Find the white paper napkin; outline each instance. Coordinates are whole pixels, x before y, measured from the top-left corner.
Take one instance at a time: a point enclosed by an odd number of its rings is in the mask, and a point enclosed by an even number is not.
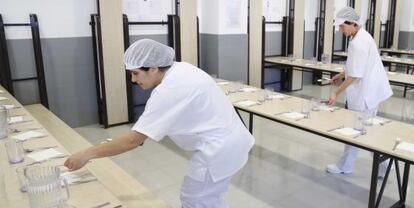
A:
[[[406,142],[401,142],[397,145],[396,149],[404,150],[407,151],[414,152],[414,144]]]
[[[334,107],[326,105],[320,105],[319,108],[320,110],[325,111],[332,111],[336,110],[336,107]]]
[[[230,84],[230,82],[224,81],[222,82],[218,82],[217,85],[225,85]]]
[[[246,88],[242,88],[242,91],[245,92],[254,92],[258,90],[259,89],[253,88],[248,88],[250,87]]]
[[[283,115],[289,118],[294,119],[300,119],[305,117],[305,115],[301,113],[295,112],[290,112],[288,113],[284,113]]]
[[[9,99],[5,97],[0,97],[0,101],[5,100]]]
[[[269,96],[270,98],[275,99],[282,99],[286,97],[286,96],[279,94],[275,94],[277,95],[273,95]]]
[[[396,75],[398,73],[394,72],[386,72],[390,75]]]
[[[79,182],[87,180],[95,179],[95,175],[94,177],[91,173],[83,171],[81,172],[71,172],[67,171],[69,172],[65,172],[60,175],[61,179],[65,179],[69,185],[70,184],[75,183],[79,181]],[[64,185],[63,183],[62,185]]]
[[[336,132],[346,136],[355,136],[360,134],[361,132],[352,128],[348,127],[343,128],[337,129],[334,131]]]
[[[45,136],[45,134],[41,132],[37,131],[28,131],[26,132],[14,135],[13,137],[12,135],[12,138],[22,141],[24,141],[31,138],[36,137],[40,137]]]
[[[29,154],[28,153],[28,157],[29,157],[38,162],[40,161],[44,161],[50,158],[62,155],[62,153],[58,151],[53,148],[49,148],[49,149],[44,150]]]
[[[0,93],[4,93],[4,91],[2,90],[0,90]]]
[[[24,121],[23,116],[11,116],[13,117],[9,117],[9,122],[7,123],[11,124],[20,122]]]
[[[3,105],[5,108],[9,110],[10,109],[12,109],[16,107],[15,105]]]
[[[244,107],[248,107],[259,104],[255,101],[249,100],[243,100],[245,101],[241,101],[237,102],[237,104],[242,106]]]

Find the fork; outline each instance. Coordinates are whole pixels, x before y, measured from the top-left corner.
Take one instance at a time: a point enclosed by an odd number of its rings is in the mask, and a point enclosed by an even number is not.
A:
[[[57,145],[53,145],[55,146],[50,146],[35,148],[25,148],[24,151],[26,153],[30,153],[34,151],[42,150],[47,149],[58,147]]]
[[[17,133],[29,131],[34,130],[39,130],[43,128],[37,127],[39,128],[34,128],[20,129],[21,130],[14,128],[12,128],[10,129],[12,133]]]

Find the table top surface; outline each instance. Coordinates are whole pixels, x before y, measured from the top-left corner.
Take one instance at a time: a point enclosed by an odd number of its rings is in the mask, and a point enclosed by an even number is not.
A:
[[[88,172],[94,176],[97,180],[85,183],[69,185],[70,198],[66,203],[71,207],[91,207],[99,205],[103,203],[109,202],[111,207],[122,205],[122,207],[169,207],[165,202],[153,195],[150,191],[108,158],[104,158],[94,160],[81,169],[75,172],[81,173]],[[9,130],[12,129],[26,130],[32,128],[36,128],[47,136],[43,138],[31,139],[23,142],[24,148],[36,148],[48,146],[57,146],[55,149],[62,153],[67,155],[91,146],[91,144],[52,113],[39,104],[23,106],[0,85],[0,97],[5,97],[8,99],[0,101],[0,105],[11,104],[17,107],[9,110],[9,116],[23,116],[23,120],[28,121],[9,125]],[[23,163],[13,164],[9,164],[4,145],[5,140],[9,139],[18,133],[9,133],[9,138],[0,140],[0,166],[5,175],[7,200],[0,201],[0,203],[7,203],[7,207],[29,207],[28,196],[20,191],[20,186],[16,172],[16,168],[30,164],[34,161],[26,155]],[[60,167],[62,171],[68,171],[62,165],[67,157],[58,159],[50,159],[43,164]]]

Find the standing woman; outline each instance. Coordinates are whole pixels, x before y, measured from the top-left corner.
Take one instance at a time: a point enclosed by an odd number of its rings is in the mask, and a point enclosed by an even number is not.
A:
[[[232,176],[245,165],[248,159],[248,153],[254,143],[254,138],[245,127],[241,121],[231,103],[212,78],[202,70],[190,64],[182,62],[174,62],[174,49],[149,39],[143,39],[132,44],[125,53],[124,63],[131,74],[132,82],[137,84],[143,89],[154,88],[142,115],[129,132],[119,136],[109,143],[101,144],[81,151],[74,154],[65,161],[65,166],[72,170],[76,170],[82,167],[90,160],[120,154],[133,149],[143,144],[145,139],[149,138],[157,142],[167,136],[183,149],[194,152],[181,188],[181,200],[183,208],[228,208],[223,199],[224,194],[228,189]]]
[[[351,38],[348,48],[348,55],[344,71],[334,76],[332,82],[334,83],[339,80],[345,79],[337,89],[330,95],[329,104],[332,105],[336,102],[337,96],[344,91],[346,91],[347,108],[354,111],[367,113],[374,115],[377,113],[379,104],[388,98],[393,94],[377,47],[375,42],[371,35],[366,30],[362,28],[359,22],[359,16],[353,8],[349,7],[345,7],[339,11],[335,19],[335,25],[339,27],[341,32],[346,36]],[[349,145],[345,145],[344,153],[336,165],[328,165],[326,170],[330,173],[351,173],[358,153],[358,148]],[[379,176],[383,176],[385,173],[387,162],[382,162],[380,168],[380,172]]]

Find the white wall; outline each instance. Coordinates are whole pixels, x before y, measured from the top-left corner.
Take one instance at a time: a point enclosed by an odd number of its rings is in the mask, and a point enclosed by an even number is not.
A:
[[[219,0],[198,0],[198,7],[199,25],[200,33],[217,34],[219,33],[219,29],[218,25],[219,19]]]
[[[29,23],[29,14],[33,13],[37,14],[39,22],[40,36],[44,38],[81,37],[91,35],[91,30],[89,24],[91,13],[96,13],[96,0],[1,0],[0,13],[2,14],[4,23]],[[30,27],[6,27],[6,35],[7,39],[26,39],[31,38],[31,34]]]
[[[175,6],[175,0],[123,0],[123,13],[127,15],[130,22],[134,21],[144,21],[148,22],[153,21],[168,21],[167,15],[174,14]],[[162,26],[158,25],[129,25],[129,31],[130,35],[153,34],[167,34],[168,30],[166,25]]]
[[[400,0],[401,2],[401,12],[400,16],[401,18],[400,23],[401,23],[400,27],[400,31],[414,31],[414,1],[410,0]]]

